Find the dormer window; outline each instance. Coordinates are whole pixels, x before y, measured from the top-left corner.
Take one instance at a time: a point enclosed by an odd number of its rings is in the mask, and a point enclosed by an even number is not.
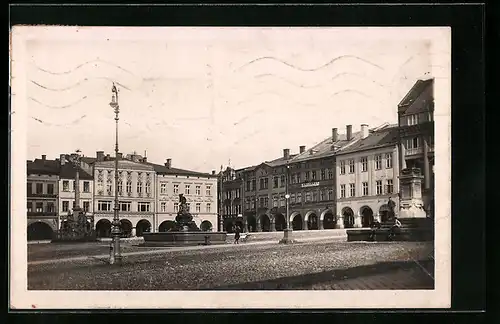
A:
[[[407,116],[407,125],[409,126],[418,124],[419,122],[418,114],[415,114]]]

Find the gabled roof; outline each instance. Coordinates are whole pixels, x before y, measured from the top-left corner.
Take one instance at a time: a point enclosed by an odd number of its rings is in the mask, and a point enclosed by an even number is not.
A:
[[[397,144],[398,140],[398,132],[399,130],[397,125],[389,125],[383,128],[372,132],[365,138],[360,140],[345,148],[340,150],[336,155],[339,155],[377,148],[384,147]]]
[[[213,175],[209,173],[198,172],[194,171],[176,168],[170,167],[170,168],[163,165],[160,165],[148,162],[146,162],[142,164],[144,164],[152,166],[154,170],[157,174],[176,175],[194,176],[205,177],[217,177],[217,175]]]
[[[422,80],[417,80],[417,81],[401,101],[398,105],[398,113],[405,112],[410,106],[425,90],[434,83],[434,79],[430,78],[432,79]]]
[[[60,167],[60,172],[59,174],[62,179],[74,179],[76,175],[76,171],[77,169],[74,165],[73,163],[68,163],[68,162],[61,166]],[[93,176],[80,167],[78,167],[79,171],[79,179],[82,180],[93,180]]]
[[[329,137],[307,150],[303,153],[299,154],[293,159],[292,158],[291,163],[299,162],[318,159],[335,155],[338,150],[344,147],[349,144],[356,142],[361,136],[361,132],[353,132],[353,138],[349,141],[347,141],[346,134],[338,134],[338,140],[334,142],[332,137]],[[332,151],[332,144],[336,148]]]
[[[30,174],[34,174],[55,175],[59,175],[59,163],[54,160],[50,160],[36,159],[33,161],[27,161],[27,173]]]

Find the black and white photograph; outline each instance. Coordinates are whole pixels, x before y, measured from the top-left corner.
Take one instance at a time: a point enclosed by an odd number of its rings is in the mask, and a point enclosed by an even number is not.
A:
[[[12,68],[12,168],[10,229],[11,233],[10,278],[12,307],[33,309],[72,308],[433,308],[449,306],[451,298],[451,183],[451,29],[442,27],[111,27],[15,26],[12,30],[11,54]]]

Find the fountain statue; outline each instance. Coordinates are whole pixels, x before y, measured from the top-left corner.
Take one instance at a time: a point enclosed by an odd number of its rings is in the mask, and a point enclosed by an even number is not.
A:
[[[181,194],[179,194],[179,210],[175,219],[176,223],[174,227],[168,231],[201,231],[193,220],[193,217],[189,211],[186,198]]]

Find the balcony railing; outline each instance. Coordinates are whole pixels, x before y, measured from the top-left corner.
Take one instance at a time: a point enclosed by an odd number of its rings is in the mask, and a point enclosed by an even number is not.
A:
[[[405,155],[408,156],[420,154],[423,154],[423,147],[420,147],[416,148],[407,148],[405,151]],[[428,146],[428,152],[434,152],[434,146]]]

